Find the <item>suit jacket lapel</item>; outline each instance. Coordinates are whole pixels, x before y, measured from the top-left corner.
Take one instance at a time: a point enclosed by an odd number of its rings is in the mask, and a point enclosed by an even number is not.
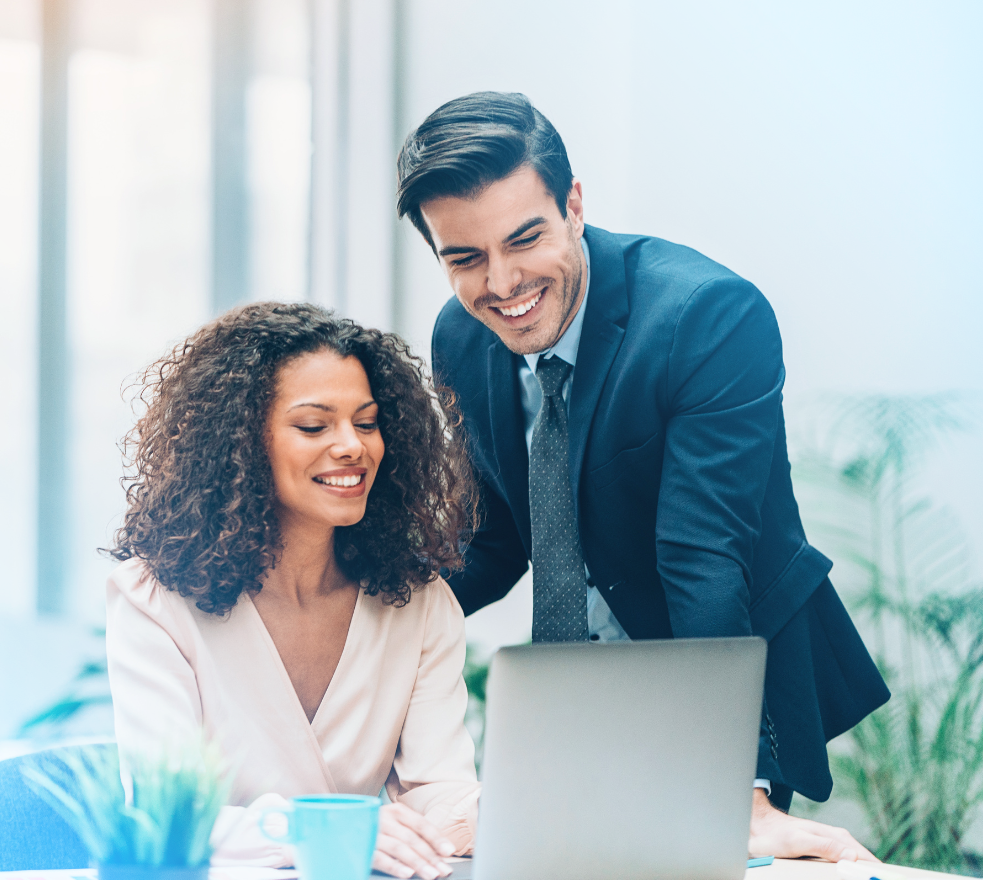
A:
[[[587,225],[585,232],[591,259],[591,287],[589,292],[571,393],[569,426],[570,436],[571,478],[573,489],[575,515],[579,518],[579,491],[588,437],[603,386],[624,337],[628,316],[628,305],[623,251],[614,236]]]
[[[497,337],[488,349],[489,416],[494,450],[494,461],[509,505],[526,546],[531,548],[531,531],[528,494],[528,453],[525,442],[524,422],[521,405],[516,358]]]

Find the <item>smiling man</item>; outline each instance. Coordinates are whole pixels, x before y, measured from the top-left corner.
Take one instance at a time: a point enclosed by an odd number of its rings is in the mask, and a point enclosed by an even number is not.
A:
[[[770,305],[753,285],[693,250],[643,235],[616,235],[584,224],[583,187],[572,175],[563,142],[551,124],[521,94],[477,93],[444,104],[408,136],[398,160],[398,213],[408,215],[437,256],[455,294],[437,320],[433,338],[434,373],[459,394],[482,492],[482,524],[467,553],[466,568],[449,580],[467,614],[503,597],[533,563],[533,640],[564,641],[759,635],[770,641],[750,845],[752,854],[838,858],[872,857],[847,832],[785,815],[794,791],[825,801],[832,787],[825,744],[888,699],[887,690],[827,576],[832,564],[805,539],[791,485],[781,401],[784,372],[779,331]]]

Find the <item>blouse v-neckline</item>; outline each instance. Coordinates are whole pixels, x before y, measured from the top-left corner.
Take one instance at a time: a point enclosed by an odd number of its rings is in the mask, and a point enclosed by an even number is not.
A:
[[[352,641],[352,636],[363,600],[364,590],[359,587],[354,608],[349,623],[342,651],[337,664],[313,717],[309,721],[305,710],[275,643],[252,598],[248,593],[242,593],[247,598],[253,619],[261,633],[261,637],[267,647],[278,673],[290,695],[290,700],[303,723],[311,732],[318,747],[318,753],[322,754],[315,730],[319,724],[333,689],[337,690],[335,683],[343,672],[347,659],[352,652],[349,647]]]

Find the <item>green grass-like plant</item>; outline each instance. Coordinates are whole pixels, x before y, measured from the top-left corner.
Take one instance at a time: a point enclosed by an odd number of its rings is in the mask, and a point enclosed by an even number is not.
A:
[[[208,865],[212,850],[208,839],[229,790],[226,768],[215,746],[201,747],[198,743],[139,758],[126,767],[133,797],[125,799],[120,777],[120,763],[115,749],[66,752],[64,756],[36,762],[22,770],[29,785],[58,812],[80,837],[95,863],[155,867],[196,867]]]
[[[796,463],[797,487],[804,484],[803,511],[820,547],[828,547],[838,560],[834,576],[893,694],[892,700],[845,735],[831,756],[835,796],[846,795],[862,808],[872,838],[867,843],[882,860],[933,870],[979,874],[979,856],[966,850],[966,835],[983,806],[983,590],[973,572],[971,548],[953,514],[919,492],[917,476],[926,459],[948,433],[970,428],[968,400],[957,395],[901,396],[873,395],[816,401],[817,426]]]
[[[485,722],[486,690],[490,659],[488,655],[473,644],[468,644],[463,676],[468,692],[469,699],[465,720],[465,724],[474,741],[476,769],[480,770],[483,753],[483,743]]]

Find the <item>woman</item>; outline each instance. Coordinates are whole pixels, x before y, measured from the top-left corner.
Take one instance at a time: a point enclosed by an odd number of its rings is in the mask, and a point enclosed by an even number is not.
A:
[[[203,328],[145,371],[141,398],[147,408],[129,438],[133,469],[127,490],[128,509],[111,555],[122,561],[108,584],[107,645],[117,738],[122,759],[199,733],[219,742],[236,767],[230,801],[213,832],[217,863],[290,864],[290,853],[261,836],[255,822],[260,809],[295,795],[331,791],[377,794],[384,784],[394,805],[383,807],[374,867],[399,876],[434,878],[450,873],[442,857],[471,851],[478,796],[472,743],[462,723],[468,696],[461,676],[465,649],[463,614],[438,569],[460,565],[459,533],[470,524],[473,493],[450,404],[429,390],[421,363],[396,336],[360,327],[312,305],[264,303],[236,308]]]

